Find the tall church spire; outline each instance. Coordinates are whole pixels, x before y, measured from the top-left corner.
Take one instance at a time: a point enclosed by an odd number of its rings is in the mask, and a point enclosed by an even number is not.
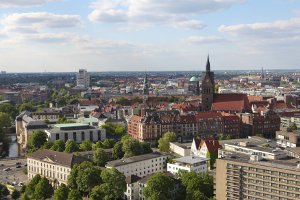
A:
[[[207,57],[206,70],[208,73],[210,70],[210,65],[209,54]]]
[[[145,73],[144,81],[143,90],[143,94],[145,95],[149,95],[149,85],[147,73]]]

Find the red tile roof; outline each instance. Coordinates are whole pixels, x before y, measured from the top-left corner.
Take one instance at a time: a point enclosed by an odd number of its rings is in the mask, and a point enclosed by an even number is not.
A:
[[[218,151],[219,148],[221,148],[221,146],[218,141],[219,140],[209,139],[203,139],[205,140],[201,140],[200,147],[201,148],[203,144],[206,144],[207,148],[210,153]]]
[[[212,106],[212,110],[217,111],[234,111],[241,112],[245,110],[249,110],[250,108],[250,106],[249,101],[246,94],[216,94],[214,98],[214,101]]]

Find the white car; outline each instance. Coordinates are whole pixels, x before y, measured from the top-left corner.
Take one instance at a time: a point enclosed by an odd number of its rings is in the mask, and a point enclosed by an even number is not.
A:
[[[10,171],[12,169],[10,168],[7,168],[3,169],[3,171]]]

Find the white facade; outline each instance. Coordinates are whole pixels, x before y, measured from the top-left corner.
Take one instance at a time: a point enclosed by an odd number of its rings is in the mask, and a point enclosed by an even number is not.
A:
[[[189,172],[194,171],[197,173],[202,173],[207,172],[208,168],[208,159],[195,156],[185,156],[187,157],[176,158],[178,159],[173,159],[173,163],[167,163],[167,171],[173,174],[179,173],[178,172],[179,170],[183,171],[187,171]]]
[[[88,70],[83,69],[79,69],[79,72],[77,74],[77,87],[81,87],[86,88],[90,87],[90,76],[88,72],[86,71]]]
[[[54,128],[45,131],[51,141],[60,140],[65,141],[69,140],[73,140],[77,143],[80,143],[85,140],[89,140],[93,142],[102,141],[107,138],[106,137],[106,130],[102,128],[98,127],[90,126],[87,124],[81,124],[77,123],[79,124],[58,124],[54,126]]]
[[[112,161],[107,163],[106,168],[115,168],[126,176],[135,175],[141,177],[147,176],[147,175],[159,172],[166,172],[166,164],[167,156],[162,154],[154,153],[150,153],[152,154],[146,154],[118,160]]]
[[[170,142],[170,151],[175,153],[181,156],[189,156],[191,153],[191,143],[184,143]]]

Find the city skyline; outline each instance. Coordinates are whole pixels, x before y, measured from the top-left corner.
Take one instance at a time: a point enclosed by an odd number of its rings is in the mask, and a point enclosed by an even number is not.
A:
[[[212,70],[241,69],[252,70],[267,69],[298,69],[298,59],[300,39],[300,8],[298,0],[285,1],[281,0],[260,1],[238,0],[213,0],[168,1],[146,0],[142,1],[124,0],[90,0],[86,1],[72,0],[2,0],[0,4],[0,69],[9,72],[60,72],[77,71],[82,68],[92,71],[198,71],[205,71],[206,54],[210,53]]]

